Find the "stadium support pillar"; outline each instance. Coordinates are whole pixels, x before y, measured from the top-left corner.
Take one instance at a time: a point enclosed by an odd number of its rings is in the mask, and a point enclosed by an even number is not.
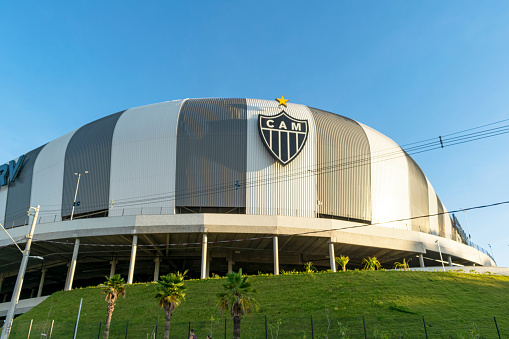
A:
[[[116,254],[115,254],[112,260],[113,261],[110,261],[111,266],[109,278],[113,277],[115,274],[117,261]]]
[[[137,245],[138,236],[137,235],[133,235],[132,247],[130,261],[128,276],[128,284],[132,284],[133,282],[134,270],[136,257]]]
[[[274,275],[279,275],[279,253],[278,238],[276,235],[273,239],[273,243],[274,261]]]
[[[156,256],[156,258],[154,260],[155,264],[154,271],[154,281],[158,281],[159,280],[160,264],[161,260],[160,256]]]
[[[45,277],[47,270],[47,268],[43,268],[41,271],[41,277],[39,286],[38,290],[37,297],[41,297],[42,295],[43,288]]]
[[[4,273],[1,273],[0,276],[0,293],[2,288],[4,277]]]
[[[206,276],[207,278],[210,277],[210,267],[212,259],[211,257],[210,250],[208,250],[207,255],[207,259]]]
[[[448,256],[448,260],[449,266],[453,267],[451,266],[453,266],[452,256]]]
[[[72,290],[72,286],[75,272],[78,254],[80,242],[80,238],[76,238],[73,253],[68,272],[68,276],[66,281],[66,285],[64,289],[66,291]]]
[[[234,263],[233,258],[233,254],[231,253],[229,253],[227,258],[228,268],[228,273],[232,273],[233,271],[233,267]]]
[[[423,254],[421,254],[423,253],[419,254],[418,258],[419,256],[419,259],[420,267],[424,268],[425,267]]]
[[[335,254],[334,242],[333,244],[333,242],[329,240],[329,248],[330,266],[332,271],[335,272],[336,272]]]
[[[207,233],[203,233],[202,247],[201,266],[200,278],[204,280],[207,276],[207,262],[208,260],[207,255],[208,251],[207,249],[208,235]]]

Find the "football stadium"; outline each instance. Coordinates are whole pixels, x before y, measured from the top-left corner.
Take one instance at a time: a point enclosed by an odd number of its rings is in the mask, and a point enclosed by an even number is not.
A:
[[[302,270],[305,263],[311,262],[319,270],[336,270],[335,257],[345,254],[351,258],[347,268],[362,268],[362,259],[375,256],[386,269],[405,259],[415,267],[470,266],[496,266],[494,259],[486,251],[472,243],[453,214],[449,214],[422,170],[406,151],[388,137],[361,123],[334,113],[290,102],[282,97],[275,100],[205,98],[170,101],[128,109],[91,122],[16,159],[4,159],[0,168],[0,222],[7,230],[0,233],[0,303],[8,304],[13,291],[22,256],[16,242],[22,249],[34,217],[34,208],[40,206],[35,222],[35,231],[17,313],[42,299],[55,291],[100,284],[107,275],[120,274],[130,283],[157,280],[160,274],[187,270],[190,277],[203,278],[240,269],[249,274],[260,272],[278,274],[282,270]]]

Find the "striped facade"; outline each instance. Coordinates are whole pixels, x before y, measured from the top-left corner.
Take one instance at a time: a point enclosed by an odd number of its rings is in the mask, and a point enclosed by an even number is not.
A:
[[[0,188],[0,222],[9,228],[27,224],[26,212],[31,205],[41,205],[40,223],[49,223],[68,219],[71,214],[78,173],[89,172],[82,176],[77,197],[76,216],[110,217],[143,214],[224,213],[325,218],[354,221],[431,234],[462,241],[447,214],[422,218],[414,218],[447,211],[419,166],[392,140],[369,127],[343,116],[298,104],[289,104],[285,111],[294,118],[308,121],[308,138],[301,153],[285,167],[272,157],[262,143],[257,127],[259,115],[272,116],[279,114],[278,104],[273,101],[249,99],[185,99],[128,109],[90,123],[27,154],[17,181]]]

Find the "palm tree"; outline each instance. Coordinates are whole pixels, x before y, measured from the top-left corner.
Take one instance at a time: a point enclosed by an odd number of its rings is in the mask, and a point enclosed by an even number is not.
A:
[[[247,281],[248,277],[246,276],[242,276],[242,269],[239,269],[238,273],[233,272],[226,275],[227,280],[223,285],[224,291],[218,294],[218,299],[217,306],[220,308],[221,312],[230,311],[230,314],[234,321],[233,332],[233,339],[240,339],[240,331],[241,319],[246,315],[251,313],[259,308],[257,301],[250,295],[257,292],[252,287],[251,283]]]
[[[363,264],[364,262],[364,269],[367,270],[374,270],[379,269],[382,267],[380,262],[379,261],[376,257],[369,257],[366,259],[365,257],[362,262]]]
[[[100,285],[102,292],[106,295],[105,300],[108,304],[107,311],[107,317],[103,339],[108,339],[112,316],[117,299],[120,294],[125,298],[126,293],[124,285],[126,281],[121,277],[119,273],[111,277],[106,277],[106,281]]]
[[[348,263],[350,259],[348,256],[345,256],[341,255],[340,257],[336,257],[335,259],[338,264],[342,267],[342,271],[345,272],[346,270],[346,266]]]
[[[410,258],[407,262],[405,258],[404,258],[402,262],[395,262],[394,266],[396,270],[401,268],[405,271],[407,271],[409,267],[409,261],[411,260]]]
[[[184,284],[184,280],[187,270],[182,273],[178,272],[161,276],[159,281],[157,281],[155,298],[156,298],[159,304],[164,310],[166,314],[165,319],[164,339],[169,339],[170,325],[172,313],[175,309],[185,298],[185,293],[186,287]]]

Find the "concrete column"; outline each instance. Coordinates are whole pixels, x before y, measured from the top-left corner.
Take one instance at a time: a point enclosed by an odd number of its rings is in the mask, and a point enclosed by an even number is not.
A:
[[[8,294],[5,294],[3,298],[3,303],[7,302],[7,300]]]
[[[335,252],[334,243],[331,242],[333,241],[329,241],[329,248],[330,266],[332,271],[335,272],[336,272]]]
[[[419,259],[420,267],[424,268],[425,266],[424,261],[423,254],[419,254]]]
[[[273,239],[273,243],[274,261],[274,275],[279,275],[279,255],[278,238],[276,235]]]
[[[450,265],[452,268],[453,265],[452,256],[448,256],[449,267]]]
[[[30,298],[30,299],[33,298],[33,297],[35,293],[35,289],[31,289]]]
[[[234,263],[233,259],[233,255],[234,254],[230,253],[227,258],[228,266],[228,273],[232,273],[233,271],[233,267]]]
[[[133,239],[132,246],[130,261],[128,276],[128,284],[132,284],[133,282],[134,270],[136,257],[137,245],[138,236],[137,235],[133,235]]]
[[[73,282],[75,271],[77,261],[78,251],[79,251],[80,239],[76,237],[74,249],[73,253],[68,272],[67,282],[65,287],[64,290],[67,291],[71,290]]]
[[[208,254],[207,247],[208,237],[207,233],[203,233],[202,247],[201,266],[201,276],[200,274],[201,279],[205,279],[207,276],[206,277],[207,269],[207,252]]]
[[[206,276],[207,278],[210,277],[210,267],[212,259],[211,257],[210,250],[207,253],[207,259]]]
[[[161,260],[159,256],[155,256],[157,257],[154,260],[155,264],[154,271],[154,281],[158,281],[159,279],[160,266],[160,262]]]
[[[111,278],[112,277],[115,275],[117,260],[116,256],[115,254],[112,261],[110,261],[111,266],[110,273],[109,277]]]
[[[47,270],[47,268],[43,268],[41,271],[41,277],[39,286],[38,290],[37,297],[41,297],[42,295],[43,288],[45,277]]]
[[[4,273],[1,273],[0,276],[0,293],[2,288],[4,277]]]

